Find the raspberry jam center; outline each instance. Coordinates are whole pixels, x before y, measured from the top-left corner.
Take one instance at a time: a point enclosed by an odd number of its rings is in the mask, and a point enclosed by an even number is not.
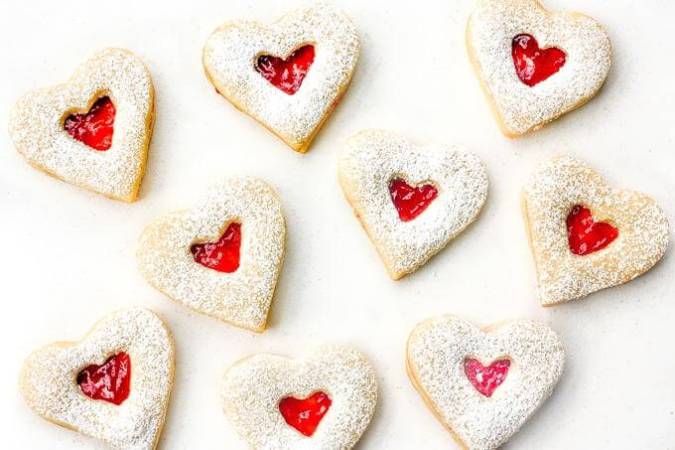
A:
[[[577,205],[573,207],[566,220],[570,250],[577,255],[586,255],[602,249],[606,247],[617,238],[619,233],[618,229],[607,223],[594,221],[590,210],[580,205]]]
[[[83,114],[72,114],[67,117],[64,122],[64,129],[73,138],[99,151],[106,151],[112,146],[113,128],[116,111],[114,104],[108,96],[98,98],[87,113]]]
[[[400,220],[407,222],[413,220],[425,210],[438,195],[438,191],[433,184],[424,184],[413,187],[401,178],[394,178],[389,185],[389,189],[392,201],[398,212]]]
[[[241,232],[241,224],[237,223],[231,223],[227,228],[218,241],[212,243],[208,243],[193,244],[190,249],[195,261],[204,266],[221,272],[232,273],[238,269],[240,262]]]
[[[89,397],[96,400],[103,400],[118,405],[122,403],[128,398],[130,391],[131,365],[130,356],[126,353],[122,352],[108,358],[102,365],[92,364],[80,371],[77,376],[76,380],[82,392]]]
[[[297,49],[287,59],[269,55],[262,55],[258,57],[255,68],[261,75],[273,85],[287,94],[292,95],[296,93],[300,87],[314,60],[315,54],[315,50],[313,45],[306,45]]]
[[[279,408],[280,412],[287,424],[291,426],[307,437],[311,437],[316,430],[320,422],[331,406],[332,402],[326,393],[319,391],[304,399],[299,399],[292,397],[286,397],[281,400],[279,404]]]
[[[505,381],[511,363],[509,359],[494,360],[488,367],[483,366],[481,362],[476,359],[468,358],[464,362],[464,370],[467,377],[476,390],[486,397],[491,397],[496,389]]]
[[[516,71],[519,78],[523,83],[531,87],[545,80],[560,70],[566,61],[566,53],[555,47],[540,49],[538,44],[535,38],[528,34],[519,34],[512,39],[512,56]]]

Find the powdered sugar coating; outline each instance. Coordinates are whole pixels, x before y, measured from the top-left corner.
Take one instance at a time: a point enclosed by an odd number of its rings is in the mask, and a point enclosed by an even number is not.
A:
[[[611,188],[599,174],[581,162],[571,157],[558,157],[540,166],[533,174],[523,190],[523,204],[538,277],[540,299],[543,305],[547,306],[583,297],[595,291],[627,282],[646,272],[659,261],[667,249],[669,238],[669,227],[666,215],[653,199],[643,194],[627,190]],[[590,209],[595,221],[609,222],[619,230],[618,237],[604,249],[583,256],[574,254],[570,251],[567,232],[566,219],[575,205],[581,205]]]
[[[338,166],[339,179],[346,196],[381,256],[392,278],[397,279],[416,270],[441,249],[476,219],[487,197],[488,181],[485,166],[476,155],[458,146],[441,145],[437,146],[418,147],[393,133],[381,130],[365,130],[348,139],[347,147],[340,156]],[[438,189],[438,196],[420,216],[409,222],[401,221],[391,198],[389,183],[395,177],[402,177],[411,185],[430,182]]]
[[[280,202],[274,190],[263,181],[250,177],[230,179],[214,187],[200,204],[190,210],[173,213],[150,224],[141,235],[137,255],[140,269],[148,282],[171,298],[195,310],[212,316],[237,326],[263,332],[284,256],[285,226]],[[241,223],[240,266],[234,273],[224,273],[203,266],[196,262],[190,250],[191,244],[217,241],[229,224],[234,222]]]
[[[564,363],[564,349],[561,341],[555,332],[543,324],[526,320],[509,322],[483,330],[461,319],[448,315],[425,321],[415,327],[410,336],[407,348],[407,362],[409,374],[413,383],[436,416],[451,432],[460,445],[470,450],[486,450],[498,448],[519,430],[522,426],[551,394],[563,371]],[[508,358],[512,363],[504,381],[490,397],[483,396],[471,383],[464,371],[465,358],[476,358],[485,366],[498,359]]]
[[[30,92],[18,101],[10,117],[10,134],[18,151],[33,165],[60,179],[95,191],[115,199],[133,201],[137,198],[145,168],[149,143],[151,138],[154,113],[154,89],[149,71],[138,57],[126,50],[111,48],[97,53],[80,67],[67,83]],[[71,137],[64,129],[64,121],[70,114],[86,112],[96,100],[105,95],[109,96],[116,108],[112,146],[106,151],[98,151]]]
[[[37,413],[46,419],[89,436],[103,440],[113,448],[128,450],[150,450],[155,448],[163,425],[174,376],[174,348],[171,334],[160,319],[149,310],[136,308],[117,312],[102,319],[82,341],[75,343],[58,342],[33,352],[24,363],[21,375],[21,391],[28,405]],[[79,372],[91,364],[101,364],[120,351],[129,354],[131,361],[131,390],[128,398],[120,405],[89,398],[82,393],[76,381]]]
[[[279,450],[300,450],[304,449],[345,450],[352,448],[360,438],[371,420],[377,400],[377,381],[373,368],[364,356],[353,348],[339,346],[324,346],[302,359],[293,360],[280,356],[265,354],[254,355],[235,364],[225,375],[222,390],[225,412],[237,431],[254,449]],[[286,423],[279,410],[279,403],[282,398],[290,396],[303,399],[318,391],[323,391],[330,397],[332,404],[312,436],[306,437]]]
[[[211,35],[205,45],[203,59],[207,75],[220,93],[237,107],[252,116],[276,134],[295,150],[304,152],[327,116],[333,109],[348,86],[359,55],[359,44],[357,32],[349,18],[326,3],[320,2],[315,5],[294,11],[271,25],[265,25],[249,21],[237,21],[224,24]],[[257,58],[262,54],[286,57],[307,43],[315,46],[315,58],[299,90],[293,95],[288,95],[268,82],[255,68]]]
[[[611,65],[611,45],[608,35],[601,25],[593,19],[578,13],[551,13],[545,10],[538,0],[478,0],[476,9],[471,16],[467,28],[467,45],[478,76],[506,135],[514,137],[535,129],[580,106],[594,96],[604,83]],[[557,47],[566,53],[566,61],[560,70],[549,78],[531,87],[521,82],[516,73],[512,56],[512,39],[522,33],[534,36],[540,48]]]

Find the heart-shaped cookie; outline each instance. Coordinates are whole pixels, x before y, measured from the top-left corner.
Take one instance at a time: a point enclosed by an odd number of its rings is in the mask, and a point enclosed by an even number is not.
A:
[[[591,18],[578,13],[550,13],[536,0],[478,0],[478,5],[468,21],[466,37],[469,55],[486,94],[490,101],[503,133],[510,137],[515,137],[536,129],[589,101],[602,87],[611,66],[611,47],[609,37],[601,25]]]
[[[381,130],[365,130],[349,139],[346,150],[340,155],[338,170],[339,179],[345,195],[382,258],[392,278],[398,279],[411,272],[415,271],[476,219],[487,197],[488,183],[486,169],[477,156],[457,146],[438,146],[418,147],[393,133]]]
[[[18,151],[35,167],[69,183],[84,187],[112,198],[131,202],[137,198],[145,168],[154,119],[154,89],[149,71],[138,57],[128,51],[120,49],[105,49],[85,62],[65,84],[30,92],[19,100],[10,116],[10,134]]]
[[[99,321],[83,340],[75,343],[58,342],[31,353],[23,365],[20,381],[21,392],[29,406],[42,417],[57,424],[104,441],[113,448],[128,450],[151,450],[155,448],[163,426],[174,376],[174,344],[170,333],[160,318],[149,310],[135,308],[114,313]]]
[[[483,330],[459,318],[449,315],[428,320],[417,325],[409,337],[407,348],[407,369],[412,382],[427,405],[463,448],[474,450],[496,449],[516,433],[551,394],[563,371],[564,361],[564,348],[557,334],[544,324],[525,320],[503,323]]]
[[[159,219],[147,227],[141,235],[137,255],[140,269],[148,282],[171,298],[199,312],[204,313],[237,326],[260,332],[264,330],[268,313],[283,260],[285,239],[285,225],[280,202],[274,190],[261,180],[249,177],[231,179],[213,188],[202,203],[188,211],[177,212]]]
[[[297,449],[347,450],[353,447],[366,429],[373,415],[377,399],[377,381],[373,368],[363,355],[352,348],[337,346],[323,346],[305,358],[294,360],[275,355],[263,354],[254,355],[239,362],[229,369],[225,375],[222,390],[226,413],[237,431],[254,449]]]
[[[523,208],[536,267],[541,303],[546,306],[581,298],[595,291],[627,282],[646,272],[658,262],[667,249],[669,238],[669,226],[665,213],[650,197],[639,193],[610,187],[599,174],[581,162],[570,157],[559,157],[539,166],[523,189]]]
[[[348,17],[324,3],[319,4],[292,12],[270,26],[248,21],[237,21],[224,24],[209,37],[204,48],[203,61],[207,76],[219,92],[239,109],[253,117],[277,135],[296,151],[305,152],[321,126],[335,107],[349,85],[359,54],[359,43],[356,29]]]

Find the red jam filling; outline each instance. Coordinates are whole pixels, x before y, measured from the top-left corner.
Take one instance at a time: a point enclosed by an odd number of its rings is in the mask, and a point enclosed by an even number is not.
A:
[[[87,113],[83,114],[72,114],[65,119],[64,126],[65,131],[72,137],[77,140],[82,142],[88,146],[100,151],[105,151],[111,148],[113,133],[113,127],[116,111],[114,104],[108,96],[98,98]]]
[[[102,365],[92,364],[78,373],[76,381],[82,392],[89,397],[96,400],[103,400],[118,405],[122,403],[128,398],[130,391],[131,365],[130,356],[126,353],[122,352],[108,358]]]
[[[310,437],[314,434],[320,422],[332,404],[332,401],[326,393],[319,391],[304,399],[297,399],[293,397],[286,397],[281,400],[279,404],[279,409],[286,422],[305,436]]]
[[[577,255],[586,255],[602,249],[606,247],[617,238],[619,233],[618,229],[607,223],[594,221],[590,210],[580,205],[577,205],[573,207],[566,220],[570,250]]]
[[[540,49],[538,44],[535,38],[528,34],[519,34],[512,39],[512,56],[517,74],[520,80],[525,84],[531,87],[548,78],[560,70],[566,61],[566,53],[555,47]]]
[[[413,220],[425,210],[438,195],[438,190],[431,184],[425,184],[413,187],[409,185],[406,181],[400,178],[394,178],[389,185],[389,189],[393,203],[398,212],[400,220],[407,222]]]
[[[506,378],[511,363],[509,359],[496,360],[486,367],[478,360],[471,358],[467,358],[464,362],[464,370],[467,377],[476,390],[486,397],[491,397],[496,389],[503,383]]]
[[[221,272],[232,273],[238,269],[240,262],[241,232],[241,224],[237,223],[231,223],[217,242],[212,243],[208,243],[193,244],[190,249],[195,261],[204,266]]]
[[[313,45],[306,45],[296,50],[286,59],[269,55],[262,55],[258,57],[255,68],[261,75],[273,85],[289,95],[292,95],[298,91],[315,58],[315,51]]]

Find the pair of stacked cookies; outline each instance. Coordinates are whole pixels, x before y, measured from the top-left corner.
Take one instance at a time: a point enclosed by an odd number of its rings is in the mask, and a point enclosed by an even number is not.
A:
[[[284,256],[285,224],[280,201],[271,187],[256,178],[236,178],[215,186],[203,202],[190,210],[171,214],[150,225],[141,236],[138,254],[140,269],[152,285],[188,307],[246,329],[263,332]],[[117,448],[154,448],[159,437],[173,381],[174,351],[169,331],[152,312],[129,309],[103,320],[81,344],[49,346],[28,358],[22,377],[22,389],[29,405],[46,418],[104,440]],[[85,63],[67,84],[33,93],[20,100],[9,126],[18,149],[32,164],[60,178],[118,199],[132,201],[138,196],[154,120],[154,95],[150,74],[138,58],[125,50],[108,49]],[[414,329],[408,342],[407,363],[412,382],[441,421],[468,448],[495,448],[506,441],[551,393],[563,370],[564,352],[559,338],[546,326],[524,320],[483,331],[450,315],[425,322]],[[665,253],[669,228],[662,210],[647,196],[611,188],[598,174],[575,159],[562,157],[540,167],[524,189],[523,204],[538,274],[540,297],[544,306],[565,302],[628,281],[650,269]],[[207,75],[221,95],[265,125],[296,150],[304,152],[348,86],[360,51],[355,26],[342,14],[322,5],[294,12],[268,28],[251,22],[230,23],[216,30],[207,41],[203,54]],[[488,194],[487,170],[476,155],[456,146],[417,147],[391,132],[364,131],[351,138],[339,161],[339,179],[346,196],[395,280],[416,270],[477,219]],[[594,20],[580,15],[550,14],[533,0],[481,0],[467,27],[468,51],[505,134],[515,136],[534,130],[588,101],[601,88],[610,66],[609,39]],[[256,448],[351,448],[366,429],[377,402],[377,381],[372,367],[360,353],[350,348],[325,347],[299,362],[262,354],[236,364],[226,375],[223,390],[225,408],[236,428]]]

